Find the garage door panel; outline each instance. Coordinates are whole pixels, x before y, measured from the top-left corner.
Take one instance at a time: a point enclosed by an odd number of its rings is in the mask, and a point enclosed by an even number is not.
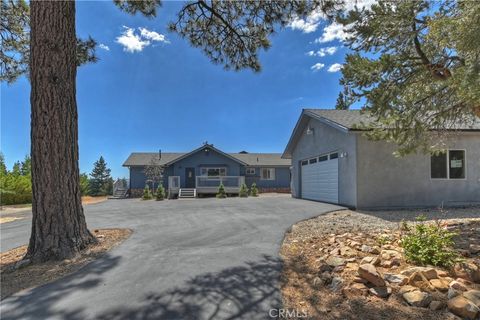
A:
[[[302,198],[306,199],[329,202],[338,203],[338,159],[334,159],[325,161],[305,165],[301,167],[302,174],[301,178]]]

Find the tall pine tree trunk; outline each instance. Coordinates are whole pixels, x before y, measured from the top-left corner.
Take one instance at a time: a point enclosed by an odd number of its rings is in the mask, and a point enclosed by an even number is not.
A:
[[[26,257],[34,262],[69,258],[96,240],[87,228],[82,206],[78,162],[78,133],[76,91],[76,52],[75,7],[74,1],[32,1],[30,15],[31,32],[30,45],[31,111],[31,145],[32,167],[33,216],[31,236]]]

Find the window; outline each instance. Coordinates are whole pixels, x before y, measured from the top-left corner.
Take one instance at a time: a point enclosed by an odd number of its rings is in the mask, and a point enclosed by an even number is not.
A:
[[[305,160],[301,162],[301,165],[304,166],[308,164],[308,162],[309,161]]]
[[[256,171],[255,168],[246,168],[246,174],[249,175],[255,175]]]
[[[214,177],[219,176],[226,176],[226,168],[222,167],[220,168],[201,168],[201,175],[204,176]]]
[[[309,162],[311,164],[316,163],[317,162],[317,158],[312,158],[314,159],[310,159]]]
[[[333,153],[331,154],[330,155],[330,160],[335,159],[339,158],[338,157],[338,153]]]
[[[463,150],[449,150],[449,178],[452,179],[465,179],[465,151]]]
[[[328,159],[328,155],[323,155],[325,156],[320,156],[319,158],[319,162],[327,161]]]
[[[261,173],[261,179],[264,180],[275,180],[275,169],[273,168],[262,168]]]
[[[437,155],[431,155],[431,179],[465,179],[465,150],[450,150],[446,153],[442,153]]]

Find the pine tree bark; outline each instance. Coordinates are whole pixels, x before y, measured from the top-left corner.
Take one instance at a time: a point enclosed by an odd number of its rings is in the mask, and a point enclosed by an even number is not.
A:
[[[33,217],[31,235],[26,258],[36,262],[69,258],[96,241],[92,234],[88,231],[82,207],[78,161],[78,125],[76,95],[76,52],[75,1],[30,1],[30,22],[31,30],[30,37],[31,127],[32,184],[33,200],[32,209]]]

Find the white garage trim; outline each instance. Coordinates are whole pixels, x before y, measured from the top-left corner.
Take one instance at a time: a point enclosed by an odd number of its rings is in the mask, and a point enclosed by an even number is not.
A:
[[[334,203],[338,203],[338,152],[331,153],[312,158],[301,160],[301,198],[306,199]]]

